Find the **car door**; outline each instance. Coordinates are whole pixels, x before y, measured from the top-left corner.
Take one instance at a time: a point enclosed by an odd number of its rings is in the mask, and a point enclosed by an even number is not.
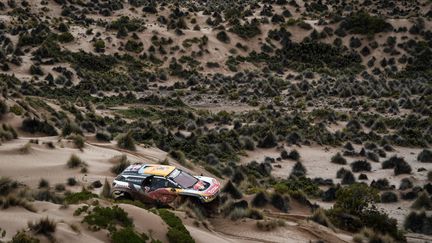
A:
[[[175,188],[173,188],[173,184],[169,182],[166,178],[156,177],[154,177],[151,183],[149,193],[148,191],[148,196],[151,198],[156,202],[164,204],[168,204],[175,200],[177,196],[177,194],[175,190]]]

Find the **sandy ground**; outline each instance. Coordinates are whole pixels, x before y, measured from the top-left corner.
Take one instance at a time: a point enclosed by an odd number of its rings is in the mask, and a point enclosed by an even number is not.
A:
[[[0,176],[7,176],[26,184],[31,188],[37,188],[38,183],[41,178],[47,179],[52,185],[65,182],[68,177],[75,177],[83,185],[87,185],[96,180],[112,180],[113,176],[108,170],[112,165],[111,158],[125,153],[130,161],[135,161],[156,163],[166,158],[166,153],[155,148],[139,146],[136,152],[123,151],[108,143],[102,144],[94,143],[90,140],[82,151],[75,149],[71,143],[65,140],[59,141],[57,137],[39,137],[39,144],[32,144],[29,153],[22,153],[19,149],[26,145],[31,138],[21,138],[3,144],[0,148]],[[270,232],[261,232],[256,227],[256,222],[252,220],[233,221],[221,218],[211,219],[211,230],[195,226],[192,220],[183,221],[193,237],[198,242],[288,242],[303,242],[313,239],[320,239],[319,233],[326,232],[323,238],[330,239],[335,236],[336,242],[344,242],[348,235],[337,236],[326,229],[322,229],[315,225],[311,228],[305,226],[306,221],[290,221],[290,217],[286,219],[287,225]],[[10,240],[17,230],[26,229],[28,221],[34,221],[47,216],[59,223],[54,236],[59,242],[108,242],[106,231],[93,232],[88,230],[85,225],[80,224],[82,218],[73,216],[73,212],[81,205],[71,205],[65,209],[60,209],[61,205],[45,202],[34,202],[37,213],[31,212],[24,209],[15,207],[0,211],[0,228],[5,229],[7,233],[4,240]],[[137,231],[146,233],[163,242],[167,242],[166,234],[167,226],[158,216],[143,209],[130,205],[120,205],[133,218]],[[72,154],[76,154],[88,164],[88,174],[81,174],[78,169],[67,169],[66,162]],[[200,167],[196,166],[191,173],[209,173]],[[55,144],[56,149],[48,149],[44,143],[51,141]],[[79,191],[81,186],[67,187],[68,190]],[[298,209],[295,213],[308,213],[299,207],[291,205]],[[77,225],[80,232],[75,232],[70,225]],[[175,162],[169,159],[172,164],[182,167]],[[97,189],[94,193],[99,193],[101,189]],[[43,242],[48,240],[41,237]],[[102,200],[102,204],[108,204]]]

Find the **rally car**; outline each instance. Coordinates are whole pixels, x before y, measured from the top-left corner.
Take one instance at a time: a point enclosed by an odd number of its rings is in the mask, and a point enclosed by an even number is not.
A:
[[[212,202],[218,195],[220,190],[220,182],[213,178],[202,176],[194,176],[174,166],[154,164],[135,164],[129,166],[119,175],[114,180],[112,186],[112,196],[116,199],[129,199],[138,200],[146,203],[169,204],[181,196],[185,196],[197,198],[204,203]]]

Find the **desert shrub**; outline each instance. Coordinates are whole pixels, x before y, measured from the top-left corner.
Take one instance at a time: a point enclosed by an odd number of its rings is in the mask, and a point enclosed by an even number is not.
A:
[[[105,198],[107,198],[111,197],[111,186],[107,179],[105,178],[104,184],[102,189],[101,196]]]
[[[389,181],[385,178],[383,179],[379,179],[375,181],[375,180],[372,181],[370,186],[379,190],[386,190],[391,189],[391,187]]]
[[[296,160],[296,161],[300,159],[300,155],[298,151],[294,149],[295,150],[290,151],[289,155],[288,153],[288,158],[292,160]]]
[[[315,210],[313,214],[310,218],[312,220],[317,223],[333,229],[334,227],[330,220],[326,214],[326,212],[321,208],[319,208]]]
[[[100,141],[105,141],[107,142],[111,141],[112,138],[110,133],[106,131],[97,131],[96,134],[96,139]]]
[[[432,171],[428,171],[427,175],[427,179],[430,181],[432,181]]]
[[[58,41],[62,43],[68,43],[74,41],[74,36],[69,32],[64,32],[57,36]]]
[[[77,183],[76,179],[72,177],[71,177],[67,179],[67,185],[70,186],[75,186]]]
[[[362,12],[356,12],[351,15],[347,17],[341,22],[340,27],[354,34],[372,35],[376,33],[383,32],[390,30],[393,30],[391,24],[387,23],[383,18],[375,16],[371,16],[366,12],[360,11]]]
[[[401,183],[399,187],[400,190],[404,190],[409,189],[413,187],[413,183],[412,182],[409,178],[403,178],[401,181]]]
[[[252,38],[257,35],[261,33],[259,26],[259,23],[257,19],[255,19],[250,22],[245,22],[243,25],[239,23],[237,23],[228,31],[230,31],[245,39]]]
[[[298,177],[301,177],[306,175],[306,169],[302,164],[301,162],[297,161],[293,168],[291,172],[291,175]]]
[[[371,151],[367,151],[366,153],[366,157],[370,160],[375,162],[379,162],[379,157],[376,153]]]
[[[12,238],[11,243],[39,243],[40,241],[40,240],[29,235],[24,231],[18,231]]]
[[[405,219],[404,224],[404,228],[413,232],[416,233],[424,234],[428,235],[432,235],[432,216],[428,216],[425,212],[411,212]]]
[[[362,173],[358,176],[359,181],[360,180],[368,180],[368,178],[366,174]]]
[[[229,43],[230,41],[230,39],[228,35],[225,31],[221,31],[217,33],[216,38],[220,41],[224,43]]]
[[[120,135],[119,136],[117,139],[117,146],[121,148],[129,150],[134,151],[136,150],[135,141],[132,136],[132,132],[128,132],[128,133]]]
[[[46,121],[41,121],[34,118],[27,118],[23,120],[21,128],[23,131],[28,132],[33,134],[36,133],[41,133],[45,134],[49,136],[53,136],[58,135],[58,134],[55,128]]]
[[[117,175],[124,171],[130,164],[131,163],[127,160],[127,156],[126,155],[122,155],[117,163],[110,168],[110,170],[113,174]]]
[[[277,139],[273,132],[268,132],[264,138],[258,142],[258,147],[263,148],[272,148],[277,146]]]
[[[371,167],[370,163],[364,160],[359,160],[352,163],[351,164],[351,168],[353,172],[360,172],[367,171],[371,171]]]
[[[65,196],[64,201],[67,203],[72,204],[76,204],[83,201],[86,201],[92,198],[98,198],[98,195],[86,190],[82,190],[81,192],[74,192],[66,193]]]
[[[66,122],[62,129],[62,136],[66,137],[72,134],[77,135],[82,135],[83,133],[81,129],[76,123],[72,122]],[[71,136],[72,140],[74,139],[74,136]]]
[[[368,228],[363,228],[359,233],[354,236],[353,241],[357,243],[368,242],[374,242],[389,243],[393,243],[394,241],[394,239],[390,236],[385,234],[385,235],[382,234],[372,229]]]
[[[249,216],[249,209],[245,208],[237,207],[232,207],[231,211],[230,211],[228,216],[231,220],[235,221],[240,219],[245,218]]]
[[[83,147],[84,149],[85,143],[85,138],[82,136],[78,134],[76,135],[71,136],[73,142],[76,148],[77,148],[81,150],[82,150]]]
[[[16,190],[18,187],[18,182],[11,179],[7,177],[0,177],[0,196],[5,196]]]
[[[48,188],[49,186],[49,181],[43,178],[39,181],[38,189],[39,188]]]
[[[127,227],[119,230],[114,231],[111,235],[111,239],[113,243],[146,243],[149,238],[148,236],[143,233],[144,234],[137,234],[137,232],[131,227]]]
[[[393,203],[398,201],[398,197],[397,196],[394,192],[388,191],[387,191],[381,194],[381,202],[384,203]]]
[[[0,209],[6,209],[10,207],[21,207],[31,212],[37,212],[35,208],[27,201],[28,200],[19,196],[21,195],[19,195],[12,194],[5,197],[0,198]]]
[[[88,165],[77,156],[78,155],[72,154],[70,158],[69,159],[66,164],[68,168],[75,168],[85,166],[87,166]]]
[[[271,199],[271,204],[276,208],[284,212],[288,212],[289,206],[286,198],[280,194],[276,192],[272,194]]]
[[[333,157],[332,155],[331,162],[336,164],[345,165],[347,162],[345,158],[338,152],[339,153],[336,153]]]
[[[427,149],[423,149],[419,154],[417,157],[417,160],[421,162],[431,162],[432,164],[432,151]]]
[[[343,178],[343,176],[350,170],[348,170],[344,168],[340,168],[336,173],[336,178]]]
[[[341,182],[342,185],[347,185],[355,183],[355,178],[352,172],[351,171],[347,171],[343,174]]]
[[[51,220],[48,218],[43,218],[38,221],[34,222],[29,222],[28,225],[29,229],[36,234],[40,234],[44,235],[48,237],[53,237],[51,236],[56,230],[57,223],[56,222]]]
[[[414,202],[411,206],[411,208],[419,210],[422,209],[428,210],[432,210],[432,202],[430,198],[426,192],[422,192]]]
[[[191,243],[195,242],[188,231],[183,224],[180,218],[178,218],[175,214],[171,212],[166,209],[159,209],[158,212],[159,216],[166,222],[169,227],[167,234],[170,243]]]
[[[238,190],[236,186],[229,180],[222,190],[222,192],[227,193],[233,197],[235,199],[239,199],[243,197],[242,193]]]
[[[58,183],[60,184],[56,184],[54,187],[55,190],[59,192],[65,191],[65,189],[66,189],[64,184]]]
[[[133,222],[131,218],[129,218],[127,213],[121,208],[116,205],[112,207],[104,207],[96,206],[84,217],[83,222],[88,224],[96,229],[100,228],[107,229],[111,231],[118,225],[125,227],[133,227]]]
[[[4,100],[0,100],[0,118],[6,114],[8,113],[9,109],[8,105],[7,104]]]
[[[252,200],[252,202],[251,202],[254,207],[262,207],[268,204],[269,202],[269,201],[268,197],[266,193],[262,191],[259,191]]]
[[[395,175],[406,174],[410,174],[412,170],[410,165],[409,164],[405,162],[406,163],[398,163],[395,165],[394,172]]]
[[[93,44],[93,48],[94,47],[96,52],[104,52],[105,50],[105,42],[103,40],[99,39],[100,40],[96,40]]]
[[[387,169],[396,168],[394,167],[398,164],[402,164],[407,163],[403,157],[398,157],[395,155],[382,162],[382,167],[383,169]]]
[[[266,231],[271,231],[281,226],[285,226],[285,221],[284,221],[280,219],[267,219],[263,220],[257,221],[256,225],[259,230]]]
[[[128,40],[125,45],[125,50],[130,51],[128,52],[133,52],[138,53],[142,52],[144,48],[142,42],[138,42],[133,40]]]

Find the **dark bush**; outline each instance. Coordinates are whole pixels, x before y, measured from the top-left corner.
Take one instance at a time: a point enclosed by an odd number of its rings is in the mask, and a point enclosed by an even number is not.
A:
[[[302,163],[298,161],[294,166],[291,172],[291,175],[298,177],[302,177],[306,175],[306,169],[302,164]]]
[[[412,208],[418,210],[422,209],[427,210],[432,210],[432,202],[429,196],[426,192],[422,192],[414,202],[411,207]]]
[[[260,192],[258,192],[252,200],[252,202],[251,202],[254,207],[262,207],[268,204],[269,202],[269,200],[266,193],[262,191]]]
[[[271,204],[276,208],[284,212],[288,212],[289,207],[286,198],[281,195],[282,194],[277,193],[273,193],[271,197]]]
[[[343,174],[341,182],[342,185],[347,185],[355,183],[355,178],[352,172],[351,171],[347,171]]]
[[[345,165],[347,162],[345,158],[338,152],[339,153],[336,153],[333,157],[332,155],[331,162],[336,164]]]
[[[292,160],[296,160],[296,161],[300,159],[300,155],[298,151],[294,149],[295,150],[293,150],[288,154],[288,158]]]
[[[350,16],[346,17],[344,21],[341,22],[340,27],[344,29],[349,31],[350,33],[357,34],[372,35],[381,32],[390,31],[393,27],[382,18],[380,17],[370,15],[366,12],[355,12]]]
[[[8,113],[9,109],[7,104],[4,100],[0,100],[0,118],[6,114]]]
[[[239,199],[243,197],[242,193],[241,193],[231,181],[228,181],[228,182],[222,190],[222,192],[228,193],[230,195],[235,199]]]
[[[409,178],[403,178],[401,181],[401,183],[399,187],[400,190],[404,190],[409,189],[413,187],[413,183],[412,182]]]
[[[387,190],[391,189],[391,187],[389,181],[385,178],[383,179],[379,179],[375,181],[375,180],[372,181],[370,186],[379,190]]]
[[[128,133],[120,135],[117,139],[117,143],[118,147],[129,150],[134,151],[136,150],[135,141],[132,136],[132,132],[128,132]]]
[[[110,133],[106,131],[97,131],[96,135],[96,139],[100,141],[103,141],[107,142],[111,141],[112,138]]]
[[[388,191],[387,191],[381,194],[381,202],[384,203],[393,203],[398,201],[398,197],[397,196],[394,192]]]
[[[353,172],[360,172],[367,171],[371,171],[371,167],[370,163],[364,160],[359,160],[352,163],[351,164],[351,168]]]
[[[221,32],[217,33],[216,38],[220,41],[224,43],[229,43],[230,41],[230,39],[228,35],[225,31],[219,31]]]
[[[277,139],[273,132],[268,132],[266,136],[263,139],[259,141],[258,146],[258,147],[263,148],[272,148],[277,146]]]
[[[53,234],[56,230],[57,223],[47,218],[43,218],[38,221],[34,222],[30,222],[29,221],[28,226],[32,232],[33,231],[36,234],[41,234],[51,238],[52,232]]]
[[[33,134],[36,133],[41,133],[45,134],[49,136],[53,136],[58,135],[58,134],[55,128],[46,121],[40,121],[34,118],[25,118],[22,123],[22,127],[21,127],[23,131],[28,132]]]
[[[432,164],[432,151],[427,149],[423,149],[422,152],[420,152],[417,158],[418,161],[423,162],[429,162],[427,163],[431,162]]]
[[[415,212],[411,212],[406,218],[404,222],[404,228],[411,231],[415,233],[430,235],[432,235],[432,216],[427,216],[425,212],[418,212],[420,213]]]

